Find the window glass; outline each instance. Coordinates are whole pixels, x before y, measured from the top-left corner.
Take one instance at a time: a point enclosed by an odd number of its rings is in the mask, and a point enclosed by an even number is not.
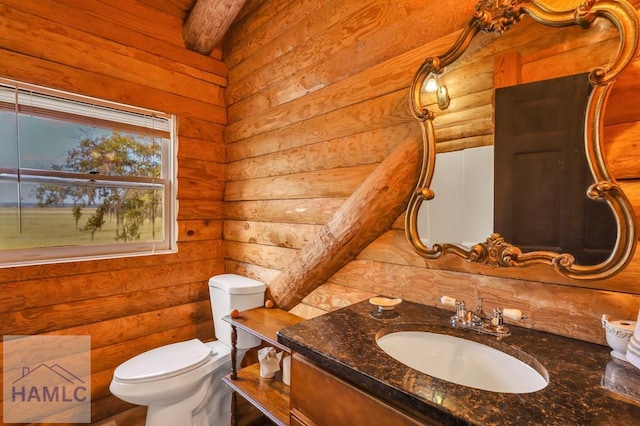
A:
[[[175,249],[174,223],[175,205],[173,174],[174,166],[173,118],[167,115],[78,96],[44,89],[0,84],[0,241],[0,266],[98,256],[149,253]]]
[[[17,138],[17,133],[15,113],[7,110],[0,109],[0,168],[15,168],[18,162],[18,154],[16,142]]]

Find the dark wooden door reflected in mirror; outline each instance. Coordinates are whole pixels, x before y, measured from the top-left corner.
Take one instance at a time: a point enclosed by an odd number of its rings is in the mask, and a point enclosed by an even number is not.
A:
[[[587,73],[496,89],[495,108],[494,230],[523,251],[550,251],[573,254],[578,264],[591,265],[604,261],[611,253],[616,241],[617,228],[612,210],[603,200],[590,200],[585,191],[594,181],[587,162],[584,143],[584,127],[587,102],[592,90]]]

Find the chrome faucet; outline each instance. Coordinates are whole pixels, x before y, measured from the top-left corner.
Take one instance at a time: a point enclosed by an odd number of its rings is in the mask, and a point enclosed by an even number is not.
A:
[[[478,299],[475,312],[467,310],[464,301],[457,300],[447,296],[444,296],[439,299],[442,304],[455,307],[455,315],[451,317],[450,322],[453,327],[471,330],[501,338],[511,335],[508,327],[504,325],[505,310],[501,308],[493,308],[491,317],[486,319],[482,306],[482,299]],[[517,320],[525,319],[521,311],[516,309],[507,310],[508,317]]]

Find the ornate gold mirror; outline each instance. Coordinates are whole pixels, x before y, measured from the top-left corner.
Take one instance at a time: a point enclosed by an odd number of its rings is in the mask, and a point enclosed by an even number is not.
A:
[[[634,213],[630,202],[608,169],[604,156],[602,139],[604,107],[615,81],[634,59],[638,49],[639,24],[635,9],[624,0],[587,0],[574,10],[562,11],[551,10],[536,1],[520,0],[483,0],[477,4],[475,14],[450,49],[441,55],[427,58],[414,76],[410,90],[410,108],[421,127],[424,151],[421,171],[416,189],[408,204],[405,226],[406,237],[416,252],[425,258],[435,259],[450,252],[471,262],[477,262],[494,267],[518,267],[540,264],[552,265],[562,276],[580,280],[601,279],[614,275],[626,266],[634,252],[637,238]],[[431,188],[436,162],[436,135],[434,123],[440,111],[448,108],[450,100],[446,85],[442,83],[448,67],[460,59],[478,34],[487,33],[500,36],[526,17],[548,27],[581,27],[585,32],[593,28],[597,18],[605,19],[612,24],[618,35],[618,50],[609,63],[590,70],[586,78],[590,86],[583,114],[584,126],[581,130],[586,161],[592,178],[584,191],[590,199],[606,204],[613,217],[614,227],[617,231],[609,255],[593,264],[581,264],[571,252],[544,250],[526,251],[511,243],[495,232],[490,232],[485,241],[466,245],[450,242],[433,242],[429,248],[419,233],[418,213],[423,202],[434,199],[437,195]],[[430,110],[424,100],[424,91],[433,92],[438,96]],[[475,214],[472,209],[467,215]]]

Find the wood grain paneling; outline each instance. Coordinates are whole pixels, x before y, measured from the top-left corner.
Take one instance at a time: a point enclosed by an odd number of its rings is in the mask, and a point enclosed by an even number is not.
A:
[[[156,64],[144,58],[131,57],[126,50],[121,48],[115,51],[113,43],[96,36],[88,35],[81,31],[67,28],[62,30],[60,26],[46,19],[18,11],[3,5],[0,9],[0,37],[11,41],[6,48],[34,57],[67,65],[74,68],[112,76],[143,86],[151,86],[157,89],[191,98],[199,98],[203,95],[215,98],[220,96],[220,88],[208,81],[168,69],[168,64],[162,63]],[[11,33],[21,33],[21,38],[8,38]],[[77,52],[87,52],[92,51],[91,55],[78,55]],[[207,76],[205,72],[199,72],[197,76]],[[149,79],[149,75],[153,75],[154,79]],[[48,36],[43,38],[43,32]]]
[[[92,422],[139,423],[143,409],[120,414],[133,407],[108,394],[108,383],[117,364],[129,356],[158,345],[193,337],[213,339],[207,284],[208,276],[225,271],[242,274],[270,283],[384,159],[404,139],[420,132],[407,108],[407,90],[413,73],[426,56],[445,52],[470,17],[477,0],[446,0],[438,2],[387,0],[337,1],[248,0],[225,38],[223,64],[219,48],[208,57],[184,49],[181,28],[194,0],[130,0],[79,2],[73,0],[3,1],[0,7],[0,76],[177,114],[178,120],[178,253],[164,255],[0,269],[0,332],[7,333],[91,334],[97,367],[92,372]],[[640,255],[618,276],[584,289],[559,279],[550,269],[532,268],[515,277],[508,272],[492,270],[451,258],[431,262],[419,257],[407,245],[400,220],[293,310],[309,317],[379,293],[435,306],[442,293],[469,301],[483,297],[487,306],[519,307],[529,315],[522,325],[600,343],[605,342],[598,318],[604,313],[633,320],[640,305]],[[435,123],[439,152],[492,143],[493,55],[517,51],[521,57],[523,82],[583,70],[587,56],[610,57],[611,28],[598,20],[599,35],[585,38],[581,28],[530,32],[534,24],[527,18],[505,42],[483,35],[459,64],[449,68],[443,77],[452,95],[451,108],[438,114]],[[640,210],[640,183],[636,158],[638,69],[638,61],[610,96],[605,133],[607,159],[636,209]],[[579,0],[548,0],[552,7],[576,6]]]
[[[212,100],[219,103],[211,104],[209,99],[191,99],[177,95],[167,93],[148,86],[142,86],[116,77],[97,74],[54,62],[44,61],[40,59],[3,49],[0,53],[0,75],[8,78],[25,81],[29,83],[53,86],[58,89],[114,101],[176,114],[195,117],[204,120],[210,120],[223,125],[226,121],[226,113],[221,100]],[[50,80],[52,75],[60,76],[54,81]]]
[[[226,66],[221,62],[217,61],[212,63],[211,59],[191,51],[185,51],[181,44],[176,44],[162,40],[135,28],[119,25],[109,19],[110,14],[102,16],[90,13],[90,6],[79,8],[76,0],[40,0],[36,2],[22,2],[18,0],[3,0],[3,3],[16,9],[24,11],[82,31],[87,34],[96,35],[107,40],[111,40],[123,46],[127,46],[131,55],[135,56],[140,52],[147,52],[156,57],[169,59],[175,62],[177,67],[187,65],[224,77],[227,73]],[[152,25],[157,14],[152,11],[141,18],[145,25]],[[103,7],[110,7],[117,10],[121,2],[104,3]],[[179,36],[173,35],[172,40],[177,41]]]
[[[248,56],[252,55],[256,50],[261,48],[269,41],[279,36],[290,28],[290,22],[296,22],[306,15],[311,14],[318,8],[323,6],[330,0],[306,0],[294,2],[290,0],[264,1],[262,0],[248,1],[244,8],[240,11],[238,20],[235,24],[236,31],[225,36],[225,44],[234,48],[225,55],[225,61],[233,67]]]
[[[224,242],[224,251],[225,259],[233,260],[239,262],[247,263],[269,268],[281,270],[291,259],[296,253],[295,249],[240,242],[230,240]]]
[[[294,224],[289,224],[285,223],[281,224],[261,222],[244,222],[228,220],[224,222],[224,239],[235,241],[249,242],[288,248],[294,248],[299,249],[303,247],[319,232],[320,225]]]
[[[391,152],[398,139],[405,139],[411,135],[419,138],[419,129],[412,123],[404,123],[397,126],[376,130],[368,131],[350,136],[337,138],[307,146],[292,148],[256,157],[252,157],[229,163],[226,170],[226,179],[232,181],[254,179],[259,177],[272,176],[346,167],[360,165],[378,164]],[[350,152],[349,156],[344,156],[344,151]]]
[[[359,174],[345,173],[346,168],[374,167],[406,136],[419,130],[408,109],[408,88],[413,74],[425,57],[445,52],[471,16],[476,0],[429,3],[368,0],[340,8],[344,2],[325,1],[316,3],[265,0],[232,27],[225,41],[225,57],[229,70],[229,84],[226,94],[229,122],[225,135],[228,162],[225,217],[234,221],[227,230],[224,244],[227,269],[272,282],[298,247],[294,245],[284,253],[272,244],[290,240],[290,230],[284,223],[326,224],[345,198],[356,189],[363,178]],[[604,343],[600,320],[602,313],[633,320],[640,308],[640,287],[634,284],[640,276],[640,256],[636,256],[624,272],[603,282],[578,283],[565,280],[549,268],[537,267],[517,271],[497,270],[468,263],[451,255],[431,262],[416,255],[407,243],[401,218],[354,259],[293,310],[310,316],[339,307],[346,291],[382,294],[434,305],[443,293],[473,303],[482,296],[489,306],[517,307],[530,316],[522,325],[595,342]],[[441,79],[448,87],[452,100],[448,111],[438,111],[434,124],[440,152],[493,144],[493,113],[494,55],[518,55],[518,79],[524,82],[580,72],[595,66],[591,58],[605,64],[614,52],[611,42],[617,37],[611,25],[601,18],[595,22],[595,33],[578,28],[543,28],[527,17],[503,38],[481,34],[460,61],[446,69]],[[638,89],[635,64],[611,95],[607,113],[606,144],[607,158],[635,207],[640,208],[635,122],[640,118],[631,93]],[[576,7],[578,0],[548,0],[551,8]]]
[[[113,416],[116,424],[139,424],[146,410],[137,408],[127,415],[121,413],[134,407],[109,394],[108,386],[116,366],[130,357],[157,346],[197,337],[206,340],[214,339],[214,334],[208,290],[208,277],[224,272],[222,234],[225,149],[222,132],[227,119],[222,90],[226,85],[226,66],[219,60],[187,51],[181,43],[182,13],[192,0],[87,2],[66,0],[27,2],[9,0],[0,5],[0,76],[176,114],[178,126],[178,252],[170,254],[0,269],[0,334],[34,334],[89,335],[92,339],[92,423],[98,424]]]
[[[230,161],[245,157],[262,155],[278,151],[307,145],[341,137],[350,136],[369,131],[406,124],[411,120],[406,114],[407,104],[406,91],[397,91],[340,109],[331,111],[326,114],[319,114],[306,120],[302,121],[244,139],[229,146],[228,157]],[[227,137],[227,142],[231,142]]]
[[[316,198],[314,199],[280,200],[266,200],[239,202],[225,202],[225,218],[232,220],[248,220],[270,222],[303,223],[312,224],[323,224],[327,222],[344,202],[344,198]]]
[[[309,198],[324,197],[344,197],[350,195],[367,177],[374,170],[376,166],[367,165],[358,166],[288,175],[232,182],[227,183],[225,193],[225,200],[230,201],[276,199]]]

